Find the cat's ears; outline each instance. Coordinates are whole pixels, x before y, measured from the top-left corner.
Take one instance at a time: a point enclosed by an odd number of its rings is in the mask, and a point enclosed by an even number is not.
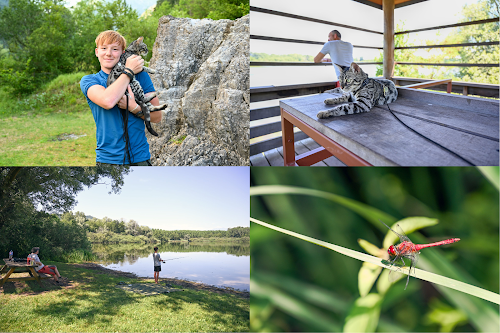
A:
[[[354,72],[362,72],[361,68],[356,63],[352,62],[350,68],[351,71]]]
[[[341,71],[339,72],[343,72],[344,71],[346,67],[344,66],[342,66],[336,63],[333,64]]]
[[[350,67],[344,66],[342,66],[338,64],[334,63],[334,65],[338,67],[341,72],[344,72],[349,70],[353,72],[353,73],[357,72],[361,72],[362,71],[360,67],[355,63],[353,62]]]
[[[143,37],[142,36],[140,37],[136,40],[140,43],[144,42],[143,41]]]

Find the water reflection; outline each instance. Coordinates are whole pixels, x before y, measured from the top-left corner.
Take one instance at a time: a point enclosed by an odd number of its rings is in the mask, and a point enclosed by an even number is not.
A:
[[[249,244],[202,244],[170,243],[156,245],[159,249],[160,257],[167,261],[162,266],[160,277],[179,278],[219,286],[225,286],[243,290],[249,290],[249,278],[250,252]],[[93,252],[99,257],[99,263],[108,268],[134,273],[141,277],[153,277],[153,244],[125,244],[109,245],[93,244]]]

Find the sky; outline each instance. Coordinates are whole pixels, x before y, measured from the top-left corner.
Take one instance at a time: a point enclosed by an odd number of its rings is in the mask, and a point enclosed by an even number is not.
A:
[[[249,227],[249,167],[131,167],[132,171],[124,177],[124,183],[120,194],[108,194],[111,188],[111,182],[108,178],[99,185],[95,185],[81,192],[77,196],[78,204],[74,207],[73,212],[81,211],[88,215],[99,218],[107,217],[118,220],[122,218],[126,221],[133,219],[141,225],[156,229],[173,230],[224,230],[238,226]]]

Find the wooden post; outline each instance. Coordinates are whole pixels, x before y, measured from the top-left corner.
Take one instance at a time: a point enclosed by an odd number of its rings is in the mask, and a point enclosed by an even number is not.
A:
[[[382,0],[384,16],[384,39],[383,62],[383,75],[385,79],[392,79],[394,72],[394,52],[395,48],[394,39],[394,13],[395,5],[394,0]]]

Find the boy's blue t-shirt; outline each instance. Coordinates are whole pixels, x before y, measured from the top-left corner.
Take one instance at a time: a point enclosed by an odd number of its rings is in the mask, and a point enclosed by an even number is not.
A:
[[[80,82],[81,89],[86,98],[92,112],[96,125],[96,137],[97,141],[96,154],[96,162],[114,164],[123,164],[125,154],[125,164],[142,162],[150,159],[149,145],[146,138],[144,121],[136,117],[129,113],[128,118],[128,133],[130,146],[129,147],[131,161],[128,160],[128,156],[125,152],[125,142],[123,120],[121,113],[117,105],[111,109],[107,110],[96,104],[89,99],[87,95],[88,89],[92,86],[97,84],[106,88],[108,75],[101,70],[96,74],[87,75],[82,78]],[[141,85],[145,94],[151,92],[155,91],[153,84],[149,76],[146,72],[141,72],[135,76]]]

